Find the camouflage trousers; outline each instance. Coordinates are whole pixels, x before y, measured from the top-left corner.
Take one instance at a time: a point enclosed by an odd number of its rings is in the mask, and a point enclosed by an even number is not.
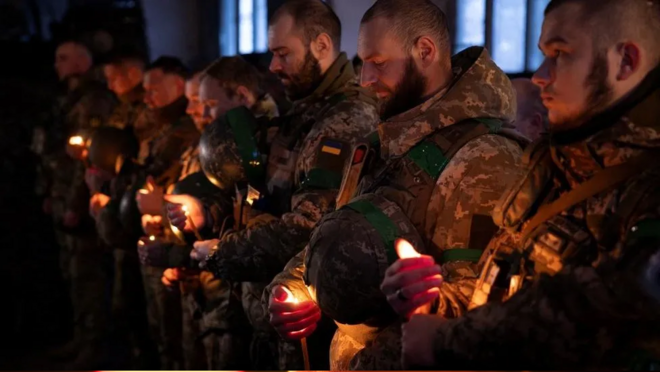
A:
[[[114,265],[114,275],[112,289],[112,327],[114,342],[117,348],[122,348],[119,352],[121,358],[125,358],[127,368],[142,369],[157,369],[159,364],[156,346],[149,333],[149,328],[145,311],[146,305],[145,293],[138,256],[136,250],[113,249]]]
[[[199,290],[199,275],[189,275],[179,282],[181,297],[182,327],[182,348],[184,365],[184,369],[189,370],[193,369],[198,370],[206,368],[206,360],[205,351],[202,344],[198,339],[200,332],[200,318],[198,309],[196,305],[196,294]]]
[[[182,325],[181,302],[181,294],[178,287],[171,288],[167,288],[162,284],[161,280],[164,268],[145,266],[141,266],[143,282],[145,291],[147,315],[150,335],[156,343],[160,360],[160,369],[180,369],[183,367],[182,358]]]
[[[108,292],[109,285],[108,270],[106,256],[95,234],[83,235],[64,234],[58,231],[59,240],[64,243],[60,248],[60,262],[62,272],[69,285],[74,318],[74,334],[75,340],[80,342],[84,348],[97,347],[106,340],[108,334],[110,301]]]

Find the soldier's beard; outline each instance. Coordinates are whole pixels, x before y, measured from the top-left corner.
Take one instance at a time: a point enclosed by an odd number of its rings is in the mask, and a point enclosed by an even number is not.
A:
[[[385,100],[381,101],[380,110],[380,116],[382,120],[385,120],[409,110],[421,104],[427,84],[427,78],[418,70],[412,57],[408,57],[403,75],[401,79],[393,89],[389,98]]]
[[[581,114],[571,118],[565,118],[556,122],[551,123],[551,127],[557,128],[557,130],[566,130],[579,127],[590,119],[595,115],[603,111],[610,105],[613,95],[613,88],[608,81],[608,74],[609,66],[606,54],[604,52],[600,52],[595,55],[591,70],[585,81],[585,86],[588,88],[589,94],[585,103],[585,109]]]
[[[319,63],[308,48],[306,52],[305,57],[299,68],[298,73],[291,75],[281,72],[277,74],[280,79],[287,78],[290,82],[289,86],[285,86],[285,94],[292,100],[298,100],[306,97],[312,93],[315,88],[319,85],[323,77]]]

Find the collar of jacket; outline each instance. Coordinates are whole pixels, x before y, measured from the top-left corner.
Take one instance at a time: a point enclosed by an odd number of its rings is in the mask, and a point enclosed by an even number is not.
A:
[[[186,114],[186,109],[188,102],[187,98],[183,95],[175,101],[170,104],[159,109],[154,110],[154,116],[157,123],[161,126],[170,124],[174,124],[178,119]]]
[[[293,102],[292,112],[299,112],[305,109],[310,105],[318,101],[329,97],[340,92],[351,82],[355,82],[356,76],[352,64],[347,58],[346,53],[342,52],[333,63],[326,72],[320,84],[309,96]]]
[[[381,143],[381,156],[385,158],[401,156],[425,138],[440,129],[471,118],[494,118],[503,120],[505,127],[512,128],[516,113],[516,105],[515,94],[510,81],[504,72],[493,62],[485,48],[479,47],[471,47],[459,53],[451,59],[455,77],[448,87],[442,90],[421,104],[405,112],[388,119],[377,126]]]
[[[132,104],[141,103],[144,97],[144,89],[141,84],[142,83],[138,84],[132,89],[128,92],[122,95],[118,96],[118,99],[123,103],[127,103]]]

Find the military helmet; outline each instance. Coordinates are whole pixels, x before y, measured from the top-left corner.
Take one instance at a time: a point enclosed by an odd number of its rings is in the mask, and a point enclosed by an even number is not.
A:
[[[255,141],[255,135],[258,128],[256,120],[250,111],[246,107],[242,106],[230,111],[206,127],[200,139],[199,152],[199,157],[202,169],[205,174],[212,183],[223,190],[232,190],[236,183],[247,181],[253,184],[262,182],[264,171],[264,162]]]
[[[401,238],[407,239],[421,254],[425,252],[422,239],[415,228],[398,205],[382,196],[374,194],[366,194],[354,199],[348,204],[340,209],[325,216],[313,231],[305,260],[306,267],[305,280],[310,293],[324,313],[343,324],[378,323],[392,318],[394,314],[380,289],[387,268],[398,258],[394,248],[394,239]]]
[[[144,176],[138,178],[134,184],[127,188],[120,201],[119,214],[120,221],[125,232],[130,235],[138,237],[143,235],[141,221],[141,213],[139,210],[136,200],[136,194],[144,185],[146,181]]]
[[[88,157],[91,164],[99,168],[114,174],[118,174],[125,161],[136,158],[139,150],[139,144],[132,132],[112,127],[100,127],[95,130],[91,136],[88,149],[89,153]]]

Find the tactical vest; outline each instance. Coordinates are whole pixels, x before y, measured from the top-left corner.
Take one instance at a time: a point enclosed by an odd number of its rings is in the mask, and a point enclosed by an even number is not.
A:
[[[600,251],[612,251],[621,240],[632,229],[638,228],[630,225],[630,219],[639,205],[660,183],[660,167],[647,168],[652,156],[643,156],[620,166],[600,171],[589,180],[568,192],[560,193],[568,187],[555,187],[567,183],[553,161],[547,141],[541,140],[526,149],[523,159],[523,166],[528,171],[509,189],[494,210],[493,216],[496,224],[515,232],[520,230],[521,240],[519,249],[512,252],[498,252],[500,246],[492,246],[490,251],[483,255],[480,264],[483,268],[470,305],[470,309],[480,306],[491,300],[506,300],[521,289],[525,281],[533,279],[534,274],[544,273],[554,275],[567,264],[588,265],[595,261]],[[603,218],[587,215],[583,219],[559,213],[580,205],[593,196],[610,189],[647,170],[646,176],[635,181],[612,215]],[[561,203],[562,197],[566,201],[554,214],[546,211],[555,203]]]
[[[479,118],[464,121],[438,130],[412,148],[404,155],[384,163],[376,164],[372,173],[376,176],[364,178],[359,189],[359,193],[375,193],[383,196],[399,205],[421,235],[425,245],[429,248],[429,253],[435,256],[436,261],[444,263],[456,261],[479,261],[484,247],[473,247],[469,249],[452,249],[442,252],[432,249],[433,224],[438,220],[431,215],[428,207],[438,179],[455,154],[469,142],[483,135],[492,134],[502,135],[524,145],[521,137],[514,132],[503,128],[501,120],[489,118]],[[372,140],[372,147],[378,148],[378,143]]]

